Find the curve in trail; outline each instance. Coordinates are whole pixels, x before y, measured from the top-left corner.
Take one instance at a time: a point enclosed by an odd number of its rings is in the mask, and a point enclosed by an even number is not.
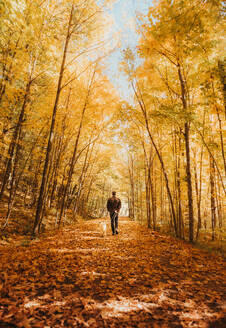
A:
[[[111,236],[110,219],[92,220],[83,222],[59,232],[46,235],[39,240],[14,244],[8,247],[0,247],[2,261],[0,265],[1,278],[0,325],[10,324],[19,327],[136,327],[224,327],[224,294],[223,283],[225,279],[222,273],[225,263],[223,259],[199,250],[187,243],[149,230],[126,218],[119,218],[119,235]],[[100,226],[103,221],[107,223],[107,236],[103,238]]]

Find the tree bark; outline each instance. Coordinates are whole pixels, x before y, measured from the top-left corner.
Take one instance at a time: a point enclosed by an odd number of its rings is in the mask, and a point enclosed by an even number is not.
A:
[[[45,190],[47,174],[50,157],[50,152],[51,154],[53,135],[55,126],[56,114],[59,100],[61,91],[61,88],[67,53],[69,43],[71,35],[71,29],[73,13],[74,9],[74,5],[72,5],[70,14],[69,19],[68,26],[63,55],[58,82],[56,96],[52,114],[51,124],[46,154],[42,177],[42,181],[41,183],[36,212],[33,230],[33,234],[35,234],[40,221],[41,214],[43,205],[44,195],[44,190]]]
[[[19,137],[21,133],[22,124],[24,120],[25,111],[29,94],[30,92],[31,83],[31,79],[30,79],[26,86],[26,89],[23,104],[20,113],[10,144],[8,151],[8,154],[9,158],[7,159],[5,172],[4,174],[0,192],[0,201],[1,199],[7,182],[12,168],[12,163],[15,150],[17,145],[19,141]]]
[[[185,140],[186,158],[186,169],[187,191],[188,198],[189,218],[189,241],[193,243],[194,237],[194,222],[193,205],[192,184],[191,173],[190,152],[190,124],[186,117],[186,121],[184,125],[184,136]],[[184,113],[186,115],[190,114],[188,112],[186,94],[186,89],[185,84],[181,71],[181,67],[179,63],[178,64],[178,73],[181,89],[181,99],[183,107]]]
[[[167,174],[163,160],[157,147],[150,130],[147,114],[146,108],[143,100],[143,98],[141,102],[140,96],[139,98],[138,94],[132,82],[132,85],[135,95],[140,106],[144,117],[145,121],[146,128],[152,144],[157,154],[158,158],[160,162],[164,177],[167,191],[167,193],[170,205],[174,228],[175,234],[178,238],[178,229],[176,219],[176,215],[171,192],[169,185],[168,175]]]
[[[211,217],[212,235],[212,241],[216,240],[215,239],[215,235],[216,219],[216,210],[215,193],[215,169],[214,164],[211,156],[210,158],[210,189],[211,213]]]
[[[190,155],[190,151],[189,132],[189,123],[186,122],[185,125],[185,132],[184,134],[185,138],[186,158],[186,168],[187,188],[188,199],[189,217],[189,241],[192,242],[193,242],[194,238],[194,224],[193,209],[193,205],[192,186],[191,172]]]
[[[70,163],[69,174],[68,172],[67,182],[64,191],[62,200],[61,207],[58,224],[58,227],[60,227],[62,217],[64,213],[66,201],[67,193],[70,187],[74,170],[74,168],[76,161],[76,156],[78,148],[78,145],[81,133],[85,112],[87,108],[89,98],[91,90],[92,85],[94,80],[95,72],[95,70],[94,70],[89,86],[85,101],[82,112],[80,120],[80,122],[77,134],[72,157]]]
[[[218,63],[218,67],[219,71],[220,79],[222,86],[223,99],[224,103],[225,115],[225,120],[226,118],[226,80],[225,67],[224,60],[219,60]]]

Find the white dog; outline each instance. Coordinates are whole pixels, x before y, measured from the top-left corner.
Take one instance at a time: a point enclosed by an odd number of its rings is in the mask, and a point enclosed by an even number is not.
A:
[[[102,235],[104,238],[107,234],[107,226],[106,222],[101,222],[101,229]]]

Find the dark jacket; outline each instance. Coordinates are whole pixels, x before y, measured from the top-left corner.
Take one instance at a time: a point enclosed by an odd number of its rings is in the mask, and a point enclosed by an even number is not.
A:
[[[115,197],[112,197],[108,199],[107,204],[107,208],[108,212],[112,213],[113,212],[117,210],[118,212],[121,208],[121,201],[120,199]]]

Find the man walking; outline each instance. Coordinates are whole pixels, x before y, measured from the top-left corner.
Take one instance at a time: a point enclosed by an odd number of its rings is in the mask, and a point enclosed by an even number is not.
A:
[[[112,193],[112,197],[108,199],[107,204],[107,209],[110,214],[111,222],[111,227],[113,236],[114,234],[118,234],[118,214],[121,208],[121,200],[118,198],[116,198],[116,193],[114,190]]]

